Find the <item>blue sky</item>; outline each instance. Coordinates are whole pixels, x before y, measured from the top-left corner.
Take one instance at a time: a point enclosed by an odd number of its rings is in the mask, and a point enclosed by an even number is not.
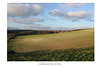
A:
[[[93,28],[94,28],[94,4],[92,3],[15,3],[11,4],[13,3],[8,3],[7,8],[7,15],[8,29],[12,29],[10,30],[17,29],[22,29],[39,30],[63,30],[76,29]]]

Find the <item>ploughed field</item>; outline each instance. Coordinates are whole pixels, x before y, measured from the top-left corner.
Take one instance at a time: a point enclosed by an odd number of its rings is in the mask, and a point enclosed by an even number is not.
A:
[[[88,29],[84,30],[74,31],[62,33],[50,34],[46,34],[30,35],[18,36],[14,39],[10,39],[7,45],[7,48],[8,52],[12,51],[12,55],[11,53],[8,53],[8,57],[7,55],[9,61],[11,60],[15,61],[16,60],[40,60],[38,61],[45,60],[52,60],[56,61],[59,60],[57,61],[64,60],[70,60],[68,61],[77,60],[75,61],[80,60],[78,61],[82,60],[85,61],[83,60],[93,61],[94,59],[94,46],[93,48],[94,44],[94,29]],[[79,57],[80,55],[80,59]]]

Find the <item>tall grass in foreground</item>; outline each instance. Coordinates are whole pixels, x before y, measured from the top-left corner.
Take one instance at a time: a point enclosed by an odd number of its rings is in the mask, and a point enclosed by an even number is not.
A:
[[[41,52],[43,51],[39,52],[27,53],[18,53],[8,54],[7,59],[9,61],[94,61],[94,47],[87,47],[85,48],[71,49],[64,50],[52,51],[47,51]]]

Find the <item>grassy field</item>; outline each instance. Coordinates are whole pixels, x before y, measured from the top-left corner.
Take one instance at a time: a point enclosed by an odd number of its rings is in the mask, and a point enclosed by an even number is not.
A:
[[[93,48],[94,44],[94,29],[89,29],[85,30],[75,31],[62,33],[50,34],[44,34],[34,35],[18,36],[14,39],[11,39],[8,43],[7,49],[9,53],[9,51],[13,51],[18,54],[8,54],[8,60],[18,60],[19,57],[19,60],[56,60],[54,61],[59,60],[66,60],[65,58],[67,58],[67,60],[77,60],[77,61],[80,60],[80,61],[82,60],[87,60],[88,57],[88,60],[93,61],[94,59],[94,46]],[[79,59],[79,56],[83,56],[81,57]],[[74,56],[73,58],[72,56],[73,54]],[[76,59],[75,57],[76,55],[77,57]],[[59,51],[54,51],[57,50]],[[54,54],[54,58],[53,56]],[[37,57],[34,57],[35,56]],[[85,56],[85,59],[84,58]]]
[[[94,47],[85,47],[85,48],[71,49],[62,50],[54,51],[44,51],[40,52],[26,53],[8,54],[7,56],[7,60],[10,61],[94,61]]]
[[[90,30],[86,30],[76,31],[63,33],[53,34],[45,34],[33,35],[21,36],[17,36],[16,39],[11,39],[9,43],[8,41],[8,51],[14,50],[16,52],[28,52],[42,50],[55,50],[64,49],[75,48],[82,47],[93,46],[94,44],[94,32],[93,34],[94,30],[92,29],[88,29]]]

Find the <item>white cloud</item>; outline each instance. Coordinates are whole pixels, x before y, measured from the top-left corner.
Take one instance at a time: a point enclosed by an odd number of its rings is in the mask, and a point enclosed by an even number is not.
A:
[[[52,28],[49,26],[44,26],[40,24],[35,24],[33,25],[28,25],[23,28],[35,30],[50,30]]]
[[[76,8],[87,4],[85,3],[67,3],[63,4],[60,4],[61,8],[66,7],[71,7],[69,8],[74,7]]]
[[[8,22],[18,23],[25,24],[34,24],[34,22],[43,22],[45,20],[42,18],[28,18],[20,19],[12,18],[8,18]]]
[[[55,9],[53,11],[52,9],[49,13],[53,16],[64,18],[68,19],[70,22],[82,20],[80,19],[86,19],[92,16],[92,14],[88,12],[82,11],[70,12],[63,12],[59,10]]]
[[[40,14],[43,10],[42,6],[38,4],[34,4],[28,5],[30,4],[21,4],[13,3],[15,4],[9,3],[7,6],[7,10],[8,16],[13,17],[23,17],[36,16]]]
[[[52,10],[48,13],[54,16],[59,16],[57,17],[62,16],[64,15],[60,10],[56,9]]]
[[[66,16],[68,17],[79,18],[85,18],[91,16],[91,13],[83,11],[78,11],[76,12],[68,12]]]

